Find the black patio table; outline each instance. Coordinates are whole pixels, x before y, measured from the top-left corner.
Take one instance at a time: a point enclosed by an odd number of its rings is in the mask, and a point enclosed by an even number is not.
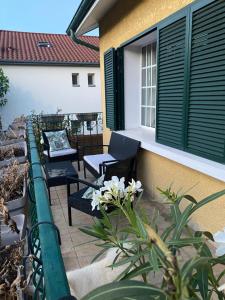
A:
[[[61,161],[59,162],[49,162],[45,163],[44,168],[44,169],[46,176],[46,181],[48,190],[50,206],[51,204],[50,187],[60,186],[63,185],[67,185],[67,195],[71,194],[70,193],[70,184],[75,183],[77,183],[77,188],[79,191],[79,183],[72,179],[71,178],[79,178],[78,174],[71,161]],[[70,179],[66,178],[70,177]]]

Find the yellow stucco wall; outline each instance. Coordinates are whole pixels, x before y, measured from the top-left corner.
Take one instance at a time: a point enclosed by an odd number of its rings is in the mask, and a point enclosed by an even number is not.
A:
[[[103,55],[105,51],[111,47],[117,47],[122,43],[126,41],[170,15],[192,2],[192,0],[120,0],[100,22],[100,58],[101,68],[102,90],[102,109],[105,117],[104,82],[104,70]],[[186,191],[193,188],[188,192],[199,200],[210,194],[220,190],[225,189],[225,183],[217,180],[174,162],[148,151],[142,150],[140,155],[139,162],[138,175],[146,190],[154,197],[159,196],[155,187],[168,187],[172,183],[175,191],[181,190]],[[197,224],[202,228],[214,232],[225,227],[225,196],[206,206],[195,214],[192,221]],[[110,135],[110,131],[106,129],[104,123],[104,143],[108,142]]]

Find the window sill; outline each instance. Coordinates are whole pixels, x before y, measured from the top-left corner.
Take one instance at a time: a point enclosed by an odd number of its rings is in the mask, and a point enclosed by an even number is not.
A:
[[[119,133],[126,136],[137,140],[138,139],[141,143],[141,148],[157,154],[163,157],[167,158],[180,164],[195,170],[212,177],[225,182],[225,166],[222,164],[200,157],[180,150],[160,144],[155,142],[155,130],[146,129],[142,128],[138,128],[136,129],[132,129],[121,131]]]
[[[72,85],[72,87],[80,87],[80,85]]]
[[[96,85],[88,85],[88,87],[96,87]]]

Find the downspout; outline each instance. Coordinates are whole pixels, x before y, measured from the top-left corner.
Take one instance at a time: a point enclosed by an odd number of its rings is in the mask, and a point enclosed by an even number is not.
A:
[[[99,51],[99,47],[96,46],[92,44],[86,42],[78,38],[72,29],[70,29],[70,38],[76,43],[84,46],[96,51]]]

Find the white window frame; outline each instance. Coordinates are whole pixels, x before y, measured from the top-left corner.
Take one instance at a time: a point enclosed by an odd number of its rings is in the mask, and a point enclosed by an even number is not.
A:
[[[88,73],[87,75],[87,79],[89,79],[89,76],[92,76],[92,84],[89,84],[89,80],[88,83],[88,87],[95,87],[95,73]]]
[[[79,81],[79,73],[72,73],[72,86],[75,87],[79,87],[80,86]],[[77,84],[74,84],[73,81],[73,77],[74,75],[77,76]]]
[[[154,66],[157,73],[157,58],[156,56],[156,63],[152,65],[152,45],[155,44],[155,50],[157,47],[156,41],[154,42],[152,42],[142,47],[142,49],[145,48],[147,49],[148,46],[151,46],[151,52],[150,61],[150,65],[147,64],[147,58],[148,56],[146,51],[145,57],[146,61],[146,64],[143,68],[142,63],[142,52],[141,50],[140,69],[141,84],[140,89],[140,105],[139,103],[140,108],[139,113],[139,117],[140,127],[146,129],[155,131],[156,125],[156,94],[155,95],[155,106],[152,106],[151,103],[151,99],[149,101],[150,104],[148,105],[147,106],[147,101],[145,106],[142,103],[142,91],[144,88],[146,93],[149,88],[151,92],[151,96],[152,98],[152,89],[155,88],[155,94],[156,92],[157,86],[157,74],[156,75],[156,80],[155,85],[152,85],[152,79],[153,70]],[[149,108],[149,122],[150,126],[144,125],[142,123],[142,109],[143,107],[147,110],[146,108]],[[152,127],[151,124],[151,109],[155,109],[155,127]],[[142,71],[145,70],[146,70],[146,84],[143,88],[142,75]],[[150,69],[151,75],[150,79],[151,83],[148,87],[147,82],[147,70]],[[146,120],[146,116],[147,112],[145,110],[145,122]]]

